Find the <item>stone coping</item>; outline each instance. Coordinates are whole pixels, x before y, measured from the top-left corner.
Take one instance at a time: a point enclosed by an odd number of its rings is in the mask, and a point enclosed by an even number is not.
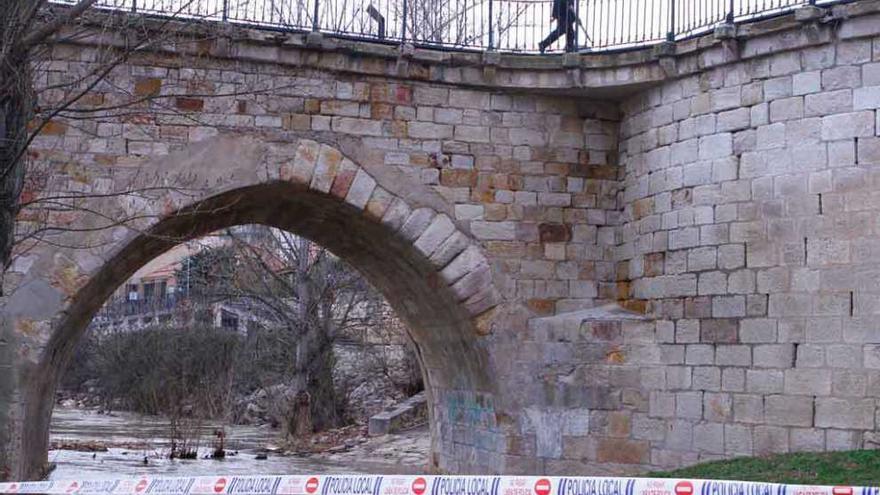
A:
[[[506,91],[569,95],[594,98],[618,99],[667,79],[673,79],[742,60],[831,42],[834,38],[846,39],[880,35],[880,0],[859,0],[823,8],[809,6],[778,16],[731,26],[719,26],[713,33],[675,42],[667,42],[627,51],[592,53],[588,52],[541,56],[499,52],[457,51],[349,39],[313,32],[284,32],[208,22],[187,22],[185,27],[173,26],[186,22],[143,17],[140,28],[162,25],[162,29],[174,32],[177,37],[171,42],[164,40],[150,47],[153,51],[190,56],[207,56],[259,63],[268,63],[395,79],[425,81]],[[91,36],[83,36],[80,28],[75,36],[61,37],[64,43],[125,46],[128,29],[106,29],[106,18],[125,19],[127,14],[101,12],[91,14],[84,22],[102,26]]]

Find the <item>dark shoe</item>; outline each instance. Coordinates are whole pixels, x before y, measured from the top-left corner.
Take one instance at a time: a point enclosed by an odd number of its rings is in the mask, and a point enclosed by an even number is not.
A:
[[[544,54],[546,50],[547,46],[542,42],[539,42],[539,52],[542,54]]]

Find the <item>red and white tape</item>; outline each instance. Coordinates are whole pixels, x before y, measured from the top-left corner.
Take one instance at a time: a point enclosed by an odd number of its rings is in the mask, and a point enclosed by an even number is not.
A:
[[[641,478],[597,477],[461,476],[295,475],[273,476],[218,476],[192,477],[142,477],[119,479],[78,479],[35,482],[20,482],[0,483],[0,494],[117,495],[880,495],[880,487],[788,485],[784,484],[732,481]]]

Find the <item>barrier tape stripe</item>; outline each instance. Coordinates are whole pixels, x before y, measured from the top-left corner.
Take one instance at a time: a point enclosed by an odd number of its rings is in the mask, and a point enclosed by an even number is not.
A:
[[[880,487],[791,485],[773,483],[709,480],[607,477],[495,476],[461,476],[409,475],[403,476],[333,475],[228,476],[160,477],[147,476],[118,479],[74,479],[32,482],[12,482],[0,483],[0,494],[97,495],[880,495]]]

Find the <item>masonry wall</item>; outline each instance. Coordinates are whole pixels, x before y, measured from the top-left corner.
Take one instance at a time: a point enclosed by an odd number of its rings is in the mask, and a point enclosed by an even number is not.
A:
[[[617,299],[613,253],[621,172],[617,162],[618,112],[611,106],[549,96],[519,95],[433,83],[346,74],[286,65],[204,57],[140,54],[119,67],[78,105],[94,109],[136,99],[144,101],[125,109],[102,112],[87,120],[57,118],[46,127],[30,148],[35,178],[24,193],[26,198],[70,191],[106,194],[122,191],[139,175],[152,173],[155,163],[188,159],[192,146],[207,143],[228,147],[229,140],[250,137],[268,149],[265,159],[267,169],[292,158],[302,138],[324,143],[342,152],[386,188],[392,171],[416,187],[398,194],[421,194],[421,187],[439,194],[446,203],[434,209],[449,213],[461,231],[478,240],[490,263],[491,277],[511,310],[491,322],[492,335],[483,336],[479,345],[490,354],[492,370],[482,371],[500,383],[498,390],[479,390],[456,371],[477,365],[438,343],[421,348],[432,394],[435,444],[431,465],[448,472],[536,471],[544,468],[534,449],[534,433],[520,437],[517,432],[534,428],[519,411],[533,403],[542,408],[553,401],[534,379],[545,355],[539,345],[518,346],[526,337],[526,319]],[[40,84],[51,85],[77,78],[95,68],[99,54],[89,46],[60,45],[40,74]],[[422,321],[410,321],[436,342],[456,339],[453,331],[426,315]],[[76,286],[101,264],[100,256],[85,250],[76,253]],[[215,163],[194,164],[193,177],[217,177],[204,169],[235,167],[220,156]],[[76,225],[85,218],[75,212],[51,213],[50,224]],[[18,226],[24,231],[42,226],[46,219],[26,209]],[[38,356],[54,328],[43,325],[27,356]],[[8,282],[13,286],[35,263],[26,259],[12,268]],[[508,346],[524,349],[518,373],[507,373],[513,354],[504,353]],[[381,217],[390,200],[371,199],[366,212]],[[404,293],[387,294],[394,306],[406,305]],[[570,427],[586,434],[585,424],[573,415]],[[155,183],[174,186],[172,177],[155,177]],[[416,238],[429,227],[425,225],[407,234]],[[48,101],[61,95],[51,91],[44,94]],[[205,183],[207,192],[224,184]],[[266,198],[265,209],[272,210],[272,198]],[[334,236],[358,235],[333,230]]]
[[[620,170],[617,166],[617,112],[613,106],[549,96],[519,95],[447,85],[340,74],[274,64],[261,64],[229,60],[150,55],[116,68],[99,90],[90,93],[82,106],[94,107],[144,98],[150,102],[76,123],[60,119],[50,124],[31,146],[38,168],[49,177],[33,185],[37,194],[48,189],[120,187],[119,170],[133,171],[141,164],[185,149],[190,144],[226,134],[258,136],[279,149],[300,135],[334,144],[358,163],[373,169],[392,168],[440,193],[452,207],[456,221],[470,231],[500,263],[499,268],[510,275],[507,296],[527,299],[538,315],[589,304],[597,297],[614,299],[614,269],[610,249],[614,243],[613,230],[605,227],[616,222]],[[70,81],[96,67],[98,52],[88,46],[58,46],[45,71],[40,72],[41,85]]]
[[[751,58],[663,84],[623,102],[620,157],[625,167],[623,221],[616,250],[620,277],[631,280],[631,297],[648,301],[657,319],[655,333],[647,338],[657,342],[660,368],[642,367],[641,384],[649,400],[644,409],[631,413],[632,438],[650,441],[652,465],[682,465],[712,458],[780,452],[876,448],[880,391],[880,260],[880,168],[880,120],[880,38],[872,37],[876,20],[863,19],[860,28],[843,27],[844,38],[807,48]],[[780,40],[765,40],[767,47]]]
[[[465,343],[489,357],[468,363],[439,338],[423,350],[428,372],[446,378],[427,384],[434,392],[435,466],[450,472],[615,473],[684,465],[716,458],[800,450],[834,450],[877,446],[880,386],[880,288],[878,284],[880,153],[880,2],[862,0],[801,25],[794,16],[741,27],[738,39],[701,38],[679,42],[671,51],[641,51],[617,56],[588,54],[549,76],[515,58],[481,68],[351,56],[311,47],[245,46],[240,54],[271,53],[278,63],[171,54],[137,54],[81,103],[92,107],[145,97],[136,108],[83,121],[59,119],[49,124],[31,149],[37,173],[25,195],[64,191],[104,192],[117,190],[142,168],[172,157],[186,157],[193,146],[247,136],[267,146],[267,164],[286,163],[304,138],[337,148],[398,198],[438,193],[443,202],[429,207],[454,219],[456,233],[442,221],[430,223],[452,239],[475,238],[491,265],[491,271],[460,261],[500,290],[503,301]],[[89,46],[61,45],[45,68],[41,84],[53,84],[87,72],[97,55]],[[598,80],[621,85],[613,95],[629,94],[618,106],[592,100],[583,83]],[[23,355],[33,361],[52,329],[48,326],[13,337],[33,343]],[[454,371],[471,367],[492,378],[492,393],[478,389]],[[425,335],[443,335],[450,323],[429,313],[418,323]],[[522,87],[510,92],[490,88],[492,79],[546,84],[541,93]],[[381,193],[372,195],[365,216],[392,210]],[[430,230],[426,221],[407,236],[417,238]],[[31,268],[18,264],[11,269],[10,281]],[[363,73],[408,72],[408,79]],[[195,166],[235,168],[222,160]],[[73,279],[54,261],[58,279]],[[403,306],[407,295],[391,291],[394,301]],[[304,66],[315,59],[325,64],[321,70]],[[487,310],[478,299],[469,314]],[[84,255],[80,267],[98,264]],[[21,225],[37,219],[25,211]],[[420,287],[430,294],[433,278]]]

